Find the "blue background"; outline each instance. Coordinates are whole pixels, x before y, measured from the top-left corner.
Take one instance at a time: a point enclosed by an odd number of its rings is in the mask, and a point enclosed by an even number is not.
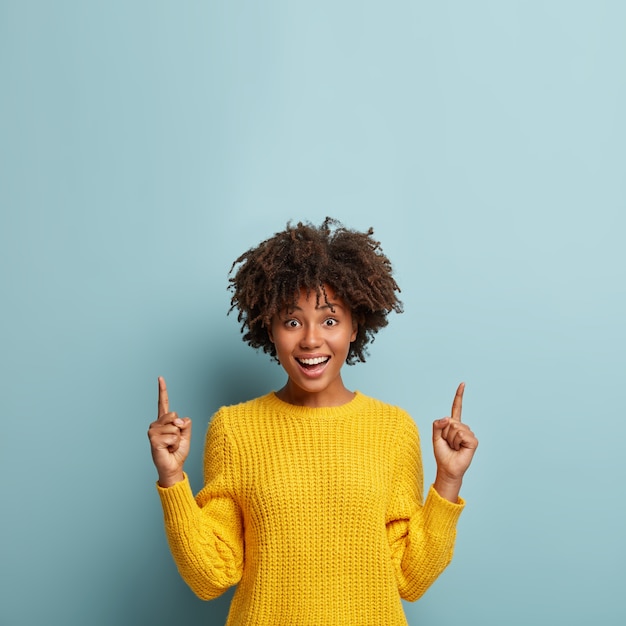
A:
[[[372,226],[394,264],[406,311],[378,336],[367,364],[346,368],[347,385],[409,409],[423,433],[427,483],[435,476],[429,442],[431,420],[447,414],[458,381],[468,382],[464,415],[482,441],[462,491],[469,504],[461,519],[455,560],[422,600],[405,608],[411,625],[625,624],[624,454],[626,149],[626,3],[611,1],[335,2],[0,1],[0,182],[2,475],[0,623],[5,626],[223,624],[230,595],[204,604],[179,579],[165,543],[146,431],[155,414],[158,374],[167,377],[173,409],[194,419],[195,435],[188,469],[198,490],[205,423],[219,405],[252,397],[283,384],[281,369],[241,343],[235,315],[228,316],[227,273],[237,254],[284,227],[289,219],[319,222],[329,214],[360,230]]]

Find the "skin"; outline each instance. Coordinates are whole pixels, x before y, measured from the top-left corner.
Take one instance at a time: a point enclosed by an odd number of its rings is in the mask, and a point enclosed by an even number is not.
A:
[[[274,317],[268,332],[276,348],[278,358],[287,375],[287,383],[276,395],[282,400],[295,405],[313,407],[338,406],[346,403],[354,398],[354,393],[346,388],[341,377],[341,369],[346,359],[351,342],[356,338],[357,329],[350,310],[329,286],[325,286],[329,307],[322,296],[317,304],[315,294],[302,293],[293,310],[282,312]],[[458,502],[463,477],[471,462],[479,442],[468,426],[462,422],[462,404],[465,384],[461,383],[457,388],[450,415],[433,422],[432,442],[437,469],[434,487],[440,496],[454,503]],[[189,452],[191,436],[191,420],[187,417],[180,419],[176,413],[169,410],[169,401],[165,379],[159,376],[158,418],[150,426],[148,433],[150,441],[153,461],[157,469],[159,486],[167,488],[184,479],[183,466]],[[297,360],[321,357],[327,361],[312,368],[303,368]]]
[[[291,404],[315,408],[343,405],[354,398],[354,393],[348,390],[342,381],[341,370],[347,358],[351,342],[356,339],[357,329],[350,310],[330,286],[325,286],[328,305],[322,296],[318,302],[315,294],[302,292],[293,310],[285,310],[273,317],[268,333],[277,353],[277,357],[288,376],[286,384],[276,395],[282,400]],[[326,358],[326,362],[311,368],[301,367],[301,359]]]
[[[434,454],[437,466],[436,478],[433,485],[440,496],[452,502],[458,502],[463,477],[471,462],[478,445],[478,441],[474,434],[466,424],[461,421],[462,413],[462,401],[466,383],[461,383],[458,387],[452,404],[451,415],[433,422],[433,432],[432,437]]]
[[[166,488],[172,486],[184,479],[183,469],[184,463],[189,453],[191,437],[191,420],[187,417],[180,419],[176,413],[169,410],[169,401],[166,383],[164,377],[158,377],[158,387],[159,385],[157,420],[151,423],[148,431],[153,461],[157,469],[159,486]]]

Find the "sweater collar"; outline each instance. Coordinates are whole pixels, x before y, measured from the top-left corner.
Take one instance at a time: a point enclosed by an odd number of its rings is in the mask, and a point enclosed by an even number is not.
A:
[[[357,390],[355,390],[355,395],[352,400],[342,405],[327,407],[318,407],[314,408],[290,404],[278,398],[275,391],[273,391],[263,397],[263,402],[267,404],[268,408],[274,411],[296,417],[300,417],[314,419],[327,419],[340,418],[349,415],[353,415],[360,410],[366,402],[366,396]]]

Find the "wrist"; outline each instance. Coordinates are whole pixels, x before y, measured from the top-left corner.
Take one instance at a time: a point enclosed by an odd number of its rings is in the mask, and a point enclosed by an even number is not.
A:
[[[462,485],[462,478],[452,477],[444,473],[437,471],[436,478],[433,487],[441,497],[454,503],[458,502],[460,490]]]
[[[160,474],[158,480],[158,485],[162,488],[168,488],[185,479],[184,474],[182,471],[174,474],[161,476]]]

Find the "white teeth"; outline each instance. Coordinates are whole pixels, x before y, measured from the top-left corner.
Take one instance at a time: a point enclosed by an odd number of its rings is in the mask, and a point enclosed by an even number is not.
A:
[[[315,357],[317,358],[298,359],[302,364],[309,365],[315,365],[323,363],[327,361],[329,357]]]

